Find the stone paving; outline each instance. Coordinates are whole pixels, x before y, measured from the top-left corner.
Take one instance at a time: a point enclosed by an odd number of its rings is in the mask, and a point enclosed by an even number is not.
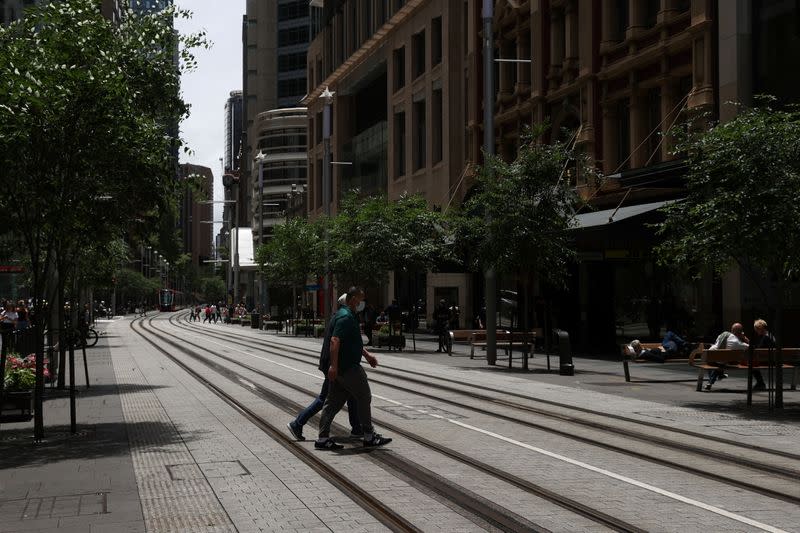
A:
[[[69,436],[67,402],[62,393],[53,393],[45,408],[48,442],[33,448],[29,422],[0,425],[0,531],[199,531],[384,531],[383,525],[247,419],[132,332],[127,318],[106,325],[108,333],[89,354],[92,388],[80,391],[78,406],[79,434]],[[672,497],[536,451],[540,449],[589,464],[790,531],[800,531],[796,516],[787,505],[704,479],[427,398],[374,384],[373,416],[516,475],[654,531],[755,531],[757,527],[677,501]],[[388,372],[373,375],[386,380],[394,367],[591,409],[769,447],[796,447],[800,392],[786,391],[787,408],[780,416],[756,410],[743,412],[741,392],[696,393],[691,369],[639,364],[632,367],[635,383],[625,383],[620,362],[577,357],[575,377],[543,373],[543,357],[536,355],[530,372],[488,366],[482,358],[470,360],[463,346],[456,346],[456,357],[432,353],[436,346],[429,336],[417,340],[418,353],[375,351]],[[575,514],[396,434],[390,448],[369,453],[319,454],[326,462],[393,507],[423,531],[479,531],[492,527],[380,461],[380,453],[405,458],[440,477],[552,531],[597,531],[605,529]],[[236,372],[303,406],[321,383],[314,366],[265,351],[234,346],[200,335],[204,329],[236,333],[243,340],[250,338],[317,350],[319,340],[278,335],[236,326],[204,325],[190,333],[173,328],[162,315],[152,324],[220,353],[225,353],[310,391],[297,391],[237,367]],[[291,415],[191,359],[175,354],[266,419],[282,428]],[[684,383],[641,383],[656,380],[690,379]],[[305,431],[308,438],[316,432],[313,419]],[[309,441],[295,445],[311,448]]]

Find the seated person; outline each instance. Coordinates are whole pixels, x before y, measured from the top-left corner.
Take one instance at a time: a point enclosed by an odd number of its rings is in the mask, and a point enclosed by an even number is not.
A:
[[[389,321],[385,311],[382,311],[378,317],[376,319],[376,324],[385,324]]]
[[[653,362],[664,363],[666,356],[666,352],[663,347],[645,350],[642,346],[640,340],[633,340],[630,344],[626,346],[626,354],[630,356],[633,359],[641,358]]]
[[[662,346],[667,357],[679,357],[688,352],[690,348],[689,344],[668,327],[662,342]]]
[[[776,345],[776,341],[773,335],[768,330],[768,326],[766,321],[762,319],[757,319],[754,323],[754,338],[752,342],[753,349],[759,349],[774,348]],[[753,391],[762,391],[766,390],[766,384],[760,370],[753,370],[752,377],[757,381],[753,386]]]
[[[744,334],[742,324],[738,323],[732,324],[730,332],[722,332],[717,338],[715,342],[709,349],[714,350],[726,349],[733,350],[745,350],[749,348],[749,340]],[[710,390],[716,381],[727,377],[724,364],[719,364],[717,369],[709,371],[708,382],[704,390]]]

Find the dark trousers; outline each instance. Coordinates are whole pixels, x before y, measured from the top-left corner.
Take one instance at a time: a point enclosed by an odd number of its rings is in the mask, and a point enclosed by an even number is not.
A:
[[[341,409],[349,397],[353,397],[356,403],[358,416],[364,435],[365,440],[371,439],[373,432],[373,428],[371,420],[371,393],[365,370],[358,365],[339,374],[336,380],[332,383],[323,407],[319,428],[319,439],[327,439],[330,435],[330,428],[335,416]]]
[[[365,323],[364,330],[365,328],[365,336],[366,334],[368,340],[368,344],[371,345],[373,344],[373,329],[374,323]]]
[[[294,422],[297,426],[301,427],[305,425],[309,419],[322,410],[325,401],[328,395],[330,387],[330,381],[326,377],[323,382],[321,390],[317,398],[314,399],[310,405],[300,412]],[[361,433],[361,425],[358,416],[356,400],[351,396],[347,400],[349,419],[352,433]]]

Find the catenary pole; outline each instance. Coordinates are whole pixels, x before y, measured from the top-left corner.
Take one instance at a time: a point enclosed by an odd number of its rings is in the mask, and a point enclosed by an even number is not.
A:
[[[334,94],[327,86],[325,90],[321,95],[324,100],[323,119],[323,201],[326,218],[330,219],[331,213],[332,180],[331,182],[332,160],[331,148],[332,112],[331,105]],[[326,224],[325,234],[324,277],[323,293],[324,297],[324,316],[327,321],[331,315],[332,291],[332,283],[330,269],[330,254],[329,233],[328,224]]]
[[[494,154],[494,91],[495,93],[493,70],[494,66],[493,39],[493,22],[494,0],[483,0],[482,9],[483,32],[484,80],[484,150],[486,158]],[[486,325],[487,334],[486,338],[487,342],[486,351],[488,364],[494,365],[496,361],[496,304],[497,282],[495,269],[490,266],[485,273]]]

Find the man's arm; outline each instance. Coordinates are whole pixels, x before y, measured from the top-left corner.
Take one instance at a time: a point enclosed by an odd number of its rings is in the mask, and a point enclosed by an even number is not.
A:
[[[367,348],[362,347],[362,355],[367,361],[369,365],[373,368],[377,367],[378,365],[378,361],[376,357],[369,353],[366,349]]]
[[[338,373],[339,359],[340,341],[339,337],[331,337],[330,350],[330,365],[327,374],[328,378],[331,382],[335,381]]]

